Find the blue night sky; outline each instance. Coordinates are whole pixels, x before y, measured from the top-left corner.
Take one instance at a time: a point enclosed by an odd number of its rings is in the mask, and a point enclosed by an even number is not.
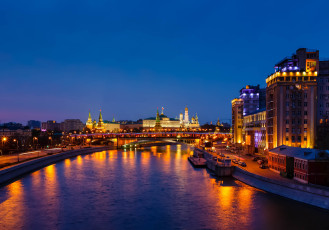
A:
[[[201,122],[214,121],[219,118],[226,122],[231,116],[231,100],[238,95],[238,91],[247,84],[259,84],[265,87],[265,78],[272,73],[274,64],[300,47],[319,49],[321,58],[329,57],[329,19],[328,15],[329,1],[252,1],[222,0],[156,1],[112,1],[106,0],[89,1],[49,0],[29,1],[1,0],[0,5],[0,122],[16,121],[21,123],[31,119],[61,121],[66,118],[78,118],[85,122],[90,109],[93,116],[98,116],[98,109],[102,109],[104,119],[136,119],[154,116],[157,108],[165,107],[165,114],[175,118],[188,105],[191,116],[197,112]]]

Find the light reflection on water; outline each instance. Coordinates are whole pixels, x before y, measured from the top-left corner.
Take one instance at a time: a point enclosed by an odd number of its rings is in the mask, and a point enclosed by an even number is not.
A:
[[[204,169],[194,169],[187,160],[191,150],[184,145],[168,146],[155,146],[141,150],[105,151],[69,159],[47,167],[26,176],[22,179],[0,189],[0,229],[154,229],[283,229],[289,226],[298,229],[329,229],[328,212],[307,206],[266,193],[253,188],[231,178],[214,178]],[[309,218],[300,218],[304,216]]]

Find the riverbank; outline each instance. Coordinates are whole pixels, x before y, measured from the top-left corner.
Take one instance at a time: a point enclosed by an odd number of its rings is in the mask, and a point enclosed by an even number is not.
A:
[[[329,210],[329,189],[322,188],[320,186],[316,186],[305,184],[288,183],[286,182],[275,180],[254,174],[242,169],[238,167],[235,167],[232,176],[242,182],[259,189],[287,198],[304,203],[311,205]]]
[[[251,186],[267,192],[300,202],[318,207],[329,210],[329,188],[326,187],[308,184],[304,184],[294,181],[288,181],[288,179],[273,179],[276,177],[269,177],[263,176],[253,173],[241,168],[236,166],[232,166],[233,170],[231,175],[236,179],[242,182]],[[209,158],[217,155],[214,153],[210,153],[201,149],[195,148],[195,150],[199,152],[203,152],[205,158]],[[219,175],[214,168],[210,167],[207,165],[208,168],[215,172],[218,177]]]
[[[0,170],[0,186],[2,186],[12,182],[16,180],[26,174],[47,166],[62,160],[80,155],[88,154],[99,151],[109,150],[111,148],[107,146],[104,147],[96,147],[86,148],[68,151],[63,152],[31,160],[27,161],[11,167]]]

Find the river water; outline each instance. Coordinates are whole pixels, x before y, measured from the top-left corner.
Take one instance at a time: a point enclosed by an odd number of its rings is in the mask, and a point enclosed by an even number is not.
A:
[[[329,213],[325,211],[261,191],[231,178],[217,178],[205,169],[194,169],[187,160],[191,150],[187,145],[168,146],[152,147],[134,151],[119,151],[115,150],[100,152],[68,159],[34,172],[7,186],[0,188],[0,229],[123,229],[329,229]]]

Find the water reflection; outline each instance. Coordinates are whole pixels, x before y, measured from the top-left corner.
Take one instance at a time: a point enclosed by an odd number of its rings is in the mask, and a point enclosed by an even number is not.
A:
[[[262,192],[230,178],[214,178],[206,169],[194,169],[187,160],[191,149],[183,145],[169,145],[165,146],[155,146],[141,150],[128,150],[122,151],[112,150],[74,158],[44,168],[0,189],[0,229],[145,229],[271,229],[272,225],[281,230],[286,226],[293,226],[300,229],[311,227],[315,229],[321,227],[328,227],[327,217],[328,213]],[[310,219],[299,219],[305,212]],[[307,220],[312,220],[310,226]]]

